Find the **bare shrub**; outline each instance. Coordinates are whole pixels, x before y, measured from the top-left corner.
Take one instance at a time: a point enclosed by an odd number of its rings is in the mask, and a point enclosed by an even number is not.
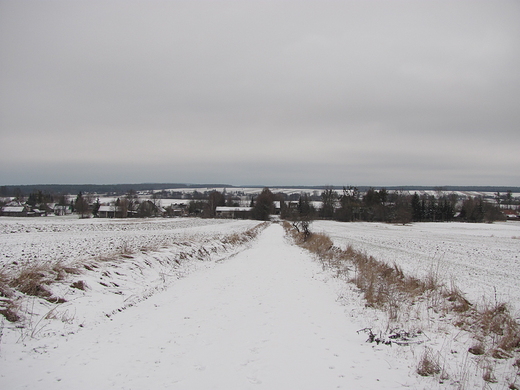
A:
[[[433,376],[441,373],[441,367],[437,359],[435,359],[431,350],[426,348],[420,360],[416,371],[419,375],[424,376]]]
[[[460,289],[456,287],[453,282],[450,289],[443,292],[443,296],[447,299],[447,301],[452,303],[451,308],[454,312],[462,313],[467,312],[473,306],[464,296]]]
[[[484,306],[484,308],[474,313],[473,318],[474,323],[470,326],[476,334],[490,339],[493,343],[495,348],[506,352],[510,352],[520,347],[520,326],[516,320],[511,316],[508,305],[501,303],[496,303],[495,305],[489,306]]]

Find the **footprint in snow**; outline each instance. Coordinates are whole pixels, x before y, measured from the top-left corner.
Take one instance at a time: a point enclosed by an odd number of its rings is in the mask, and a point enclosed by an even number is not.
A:
[[[250,377],[246,378],[248,379],[250,383],[255,384],[261,384],[262,382],[258,379],[254,377]]]

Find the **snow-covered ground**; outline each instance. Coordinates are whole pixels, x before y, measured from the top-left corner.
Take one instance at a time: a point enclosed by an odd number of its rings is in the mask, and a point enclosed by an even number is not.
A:
[[[448,223],[416,223],[405,226],[379,223],[343,223],[331,221],[315,221],[311,227],[313,231],[322,232],[330,236],[336,245],[343,247],[350,245],[354,248],[389,264],[397,264],[408,274],[423,276],[431,272],[437,274],[441,280],[448,285],[453,281],[472,302],[480,302],[484,300],[495,304],[495,299],[501,302],[509,303],[520,315],[520,222],[508,222],[488,224]]]
[[[14,292],[14,297],[0,297],[0,309],[7,307],[13,302],[15,311],[21,315],[23,324],[21,328],[22,338],[55,332],[53,319],[59,318],[66,330],[92,323],[96,323],[102,318],[132,306],[159,290],[167,287],[171,281],[188,274],[208,261],[217,261],[232,255],[243,248],[226,241],[226,237],[244,232],[258,225],[258,221],[243,220],[189,219],[111,220],[105,219],[82,219],[67,217],[54,217],[31,219],[1,217],[0,222],[0,279],[13,279],[22,272],[42,275],[40,285],[52,292],[52,296],[66,301],[58,306],[43,299]],[[10,329],[19,325],[9,324]]]
[[[254,221],[186,218],[162,219],[78,219],[76,215],[66,217],[26,218],[0,217],[0,267],[12,268],[13,263],[17,267],[36,262],[67,262],[101,255],[106,256],[126,250],[133,252],[145,247],[156,247],[167,246],[180,241],[208,234],[228,234],[241,231],[258,223]]]
[[[33,350],[23,350],[20,345],[3,345],[0,369],[0,387],[8,389],[107,389],[245,389],[252,388],[275,389],[323,389],[336,388],[379,389],[422,388],[413,368],[399,349],[382,348],[376,349],[365,343],[366,335],[357,333],[358,325],[345,314],[345,309],[337,300],[336,284],[308,254],[284,241],[282,227],[272,224],[253,247],[223,262],[215,263],[175,283],[169,288],[93,327],[86,327],[74,334],[49,336],[32,343]]]
[[[467,353],[472,338],[439,315],[417,320],[412,326],[424,330],[411,344],[403,346],[367,343],[367,334],[359,331],[365,327],[389,331],[388,315],[367,307],[352,286],[322,267],[321,263],[286,239],[280,226],[272,223],[255,241],[235,246],[229,236],[258,226],[257,221],[179,219],[125,220],[82,220],[67,218],[16,219],[0,217],[0,244],[4,272],[9,273],[32,262],[58,261],[87,266],[80,274],[71,274],[53,284],[53,293],[67,301],[58,305],[39,298],[22,297],[17,305],[24,318],[17,324],[0,318],[0,389],[293,389],[402,389],[449,389],[476,388],[504,389],[515,380],[516,370],[510,359],[493,362],[494,374],[501,379],[495,384],[482,381],[482,359]],[[395,259],[387,259],[383,245],[373,245],[387,261],[418,258],[432,259],[437,268],[442,247],[441,236],[455,248],[457,240],[470,251],[477,243],[492,235],[518,249],[520,233],[516,224],[476,225],[446,224],[420,224],[408,226],[315,222],[312,229],[328,232],[338,244],[371,242],[385,236],[387,253],[395,254]],[[444,378],[421,378],[416,371],[419,361],[426,351],[443,366]],[[404,260],[400,263],[407,271],[420,273],[423,267]],[[71,288],[71,282],[85,281],[85,289]],[[357,248],[371,252],[368,244]],[[491,275],[495,263],[487,263]],[[396,245],[392,240],[408,244]]]

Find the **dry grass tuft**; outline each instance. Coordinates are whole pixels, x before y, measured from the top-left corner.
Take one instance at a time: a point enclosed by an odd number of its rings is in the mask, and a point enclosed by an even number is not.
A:
[[[464,313],[468,311],[472,308],[472,304],[465,298],[463,294],[458,287],[456,287],[453,282],[450,289],[443,292],[443,296],[447,299],[447,301],[451,303],[451,310],[458,313]]]
[[[259,224],[252,228],[244,232],[240,233],[234,233],[227,236],[222,240],[223,243],[227,243],[236,246],[244,244],[250,241],[258,236],[258,234],[268,226],[268,222],[264,222]]]
[[[485,306],[479,310],[473,310],[465,319],[465,327],[474,333],[477,339],[488,339],[491,344],[490,352],[498,358],[504,358],[507,354],[520,348],[520,325],[511,315],[508,305],[503,303],[498,303],[491,306]]]
[[[424,376],[433,376],[441,373],[441,367],[437,359],[435,359],[431,350],[426,348],[420,360],[416,371],[419,375]]]
[[[238,233],[234,233],[227,236],[222,239],[222,243],[227,244],[235,245],[239,245],[242,241],[242,237]]]
[[[71,287],[74,288],[85,291],[87,287],[86,283],[82,280],[80,280],[71,284]]]
[[[46,299],[51,297],[52,293],[49,291],[48,287],[54,279],[50,277],[49,271],[52,269],[45,266],[37,266],[33,267],[27,267],[20,272],[18,276],[11,280],[10,285],[24,294],[39,297]]]
[[[18,293],[41,298],[53,303],[61,303],[66,302],[64,298],[54,296],[50,288],[52,284],[66,279],[69,274],[77,275],[81,273],[78,267],[69,266],[59,263],[49,263],[51,262],[25,266],[14,276],[3,274],[0,278],[0,292],[2,296],[12,299]],[[13,320],[17,321],[19,317],[15,312],[16,308],[12,305],[0,311],[8,320]]]
[[[11,300],[7,299],[5,300],[1,300],[0,303],[0,315],[3,315],[6,319],[7,321],[11,322],[15,322],[20,321],[21,317],[18,313],[18,309],[17,305]]]

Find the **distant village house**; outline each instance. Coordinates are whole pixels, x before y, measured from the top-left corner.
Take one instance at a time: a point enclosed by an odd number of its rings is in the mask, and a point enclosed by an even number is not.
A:
[[[250,218],[251,214],[252,207],[237,207],[218,206],[216,209],[216,217],[219,218],[244,219]]]

